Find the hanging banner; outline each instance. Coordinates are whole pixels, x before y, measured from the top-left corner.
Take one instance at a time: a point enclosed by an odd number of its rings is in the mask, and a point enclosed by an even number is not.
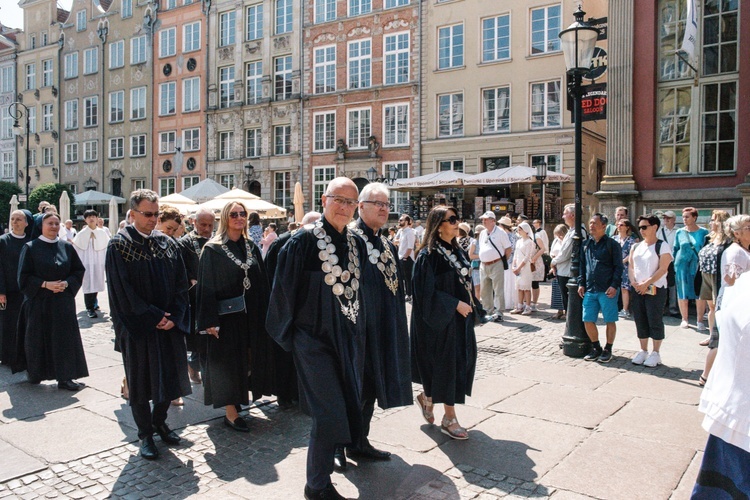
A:
[[[606,83],[601,83],[582,86],[582,122],[600,120],[606,120],[607,92]]]

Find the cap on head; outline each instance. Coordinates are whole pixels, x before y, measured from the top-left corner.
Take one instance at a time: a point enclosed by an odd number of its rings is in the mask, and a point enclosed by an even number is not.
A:
[[[471,231],[471,228],[468,223],[463,222],[458,225],[458,227],[461,229],[467,234]]]
[[[676,218],[676,215],[674,211],[669,210],[664,212],[663,211],[662,217],[665,218]]]
[[[495,220],[496,218],[496,216],[494,212],[492,211],[488,211],[483,214],[480,217],[481,220],[487,219],[491,219]]]
[[[498,224],[503,225],[509,227],[509,228],[513,226],[512,220],[506,215],[507,216],[503,216],[498,222]]]

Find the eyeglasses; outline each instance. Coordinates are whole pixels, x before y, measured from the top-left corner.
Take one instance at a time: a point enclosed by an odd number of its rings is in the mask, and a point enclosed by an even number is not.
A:
[[[235,219],[239,217],[242,218],[246,218],[248,214],[246,211],[238,211],[236,212],[232,211],[234,212],[229,212],[229,217]]]
[[[156,217],[159,215],[159,212],[146,212],[133,209],[132,211],[140,214],[147,218],[151,218]]]
[[[639,231],[643,231],[652,226],[650,225],[645,225],[643,226],[638,226]]]
[[[453,215],[446,219],[443,219],[442,222],[447,222],[451,225],[456,225],[458,221],[458,217],[454,215]]]
[[[362,202],[362,203],[366,203],[374,205],[379,209],[387,208],[389,209],[393,207],[392,203],[387,202],[377,201],[371,201],[367,200]]]
[[[332,199],[334,203],[345,206],[348,208],[355,208],[358,204],[358,200],[351,199],[340,196],[330,195],[325,195],[326,198]]]

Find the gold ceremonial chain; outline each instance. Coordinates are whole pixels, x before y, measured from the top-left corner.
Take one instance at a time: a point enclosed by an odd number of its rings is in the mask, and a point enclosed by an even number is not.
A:
[[[332,292],[339,302],[342,312],[347,319],[356,325],[359,308],[358,292],[359,288],[360,271],[359,254],[354,237],[349,230],[346,234],[347,242],[349,249],[347,270],[338,265],[339,259],[336,253],[336,248],[331,239],[323,227],[323,223],[318,221],[313,229],[313,233],[318,240],[317,245],[319,250],[318,257],[322,261],[321,268],[325,274],[324,282],[332,288]],[[347,302],[346,306],[341,298],[342,294]]]
[[[459,280],[466,290],[469,295],[472,307],[474,307],[474,301],[471,282],[467,278],[469,274],[469,268],[462,266],[460,260],[453,252],[445,249],[441,244],[437,243],[435,246],[437,250],[448,262],[458,274]]]
[[[222,249],[230,259],[244,271],[245,275],[243,282],[243,286],[245,290],[250,289],[251,285],[250,280],[248,276],[248,272],[253,262],[253,258],[251,249],[247,238],[245,238],[246,256],[246,262],[243,263],[240,259],[235,256],[229,249],[226,244],[222,244],[221,247]]]
[[[361,229],[357,227],[353,229],[365,239],[368,253],[368,259],[370,263],[376,266],[383,276],[385,284],[395,297],[397,293],[399,284],[397,274],[397,266],[395,258],[392,253],[388,244],[388,240],[382,235],[379,236],[384,249],[382,252],[375,248]]]

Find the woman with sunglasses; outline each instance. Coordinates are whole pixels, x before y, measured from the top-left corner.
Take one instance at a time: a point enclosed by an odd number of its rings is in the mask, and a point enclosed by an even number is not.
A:
[[[468,439],[468,433],[457,421],[455,405],[465,403],[465,395],[470,395],[476,366],[477,348],[474,328],[476,315],[484,316],[484,311],[473,293],[470,262],[467,256],[457,243],[458,217],[454,207],[436,206],[430,212],[427,219],[423,242],[418,254],[413,273],[412,344],[412,367],[413,381],[422,384],[424,391],[417,398],[424,419],[430,424],[434,423],[433,405],[439,403],[444,404],[444,414],[441,424],[441,432],[454,439],[463,440]]]
[[[622,255],[624,267],[621,285],[622,309],[619,313],[620,318],[628,319],[631,317],[630,308],[630,292],[632,289],[629,279],[629,258],[630,250],[633,244],[637,239],[633,233],[636,229],[628,219],[620,219],[616,224],[616,233],[613,237],[614,241],[620,244],[622,251]]]
[[[247,423],[239,414],[241,406],[249,404],[248,391],[252,391],[253,400],[272,393],[273,346],[265,328],[265,319],[268,306],[269,290],[260,250],[248,236],[247,227],[248,211],[241,202],[226,204],[222,210],[217,233],[205,245],[200,255],[197,291],[197,330],[208,334],[204,388],[204,403],[215,408],[225,407],[224,425],[240,432],[249,432]],[[250,381],[247,373],[252,373]]]

